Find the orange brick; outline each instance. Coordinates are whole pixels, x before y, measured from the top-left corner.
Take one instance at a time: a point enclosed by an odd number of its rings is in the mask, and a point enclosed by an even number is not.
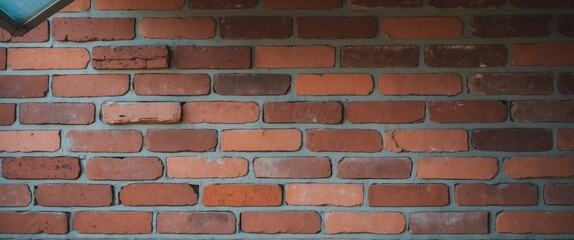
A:
[[[278,46],[258,46],[256,49],[256,66],[260,68],[330,68],[335,66],[335,48],[328,46],[292,46],[288,47]]]
[[[221,149],[224,151],[243,151],[247,152],[268,151],[285,151],[290,152],[299,150],[302,142],[302,134],[300,130],[296,129],[268,129],[266,130],[223,130],[221,138]]]
[[[316,74],[302,74],[297,76],[295,84],[297,95],[308,96],[318,96],[341,95],[369,95],[373,90],[374,85],[372,77],[368,74],[324,74],[320,75]]]

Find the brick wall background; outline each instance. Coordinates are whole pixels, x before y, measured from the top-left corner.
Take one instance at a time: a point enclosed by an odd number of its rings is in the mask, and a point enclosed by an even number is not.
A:
[[[0,180],[0,234],[10,238],[142,237],[151,238],[411,238],[571,238],[574,231],[574,100],[574,0],[111,0],[78,0],[22,38],[0,32],[0,152],[2,173]]]

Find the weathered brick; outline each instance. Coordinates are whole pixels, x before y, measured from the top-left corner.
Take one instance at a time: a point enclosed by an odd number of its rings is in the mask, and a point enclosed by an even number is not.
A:
[[[119,200],[122,205],[127,206],[188,206],[195,205],[198,201],[198,195],[192,186],[188,184],[179,184],[173,183],[169,184],[155,183],[145,183],[143,184],[130,184],[122,188],[119,194]]]
[[[216,74],[215,76],[214,91],[220,95],[236,95],[241,96],[264,95],[283,95],[288,92],[291,84],[291,79],[290,75],[282,74]]]
[[[505,161],[504,164],[504,171],[509,177],[517,179],[544,178],[574,178],[574,158],[569,156],[559,157],[547,157],[541,156],[539,157],[514,157]]]
[[[574,37],[574,27],[573,29],[574,23],[574,15],[567,15],[565,16],[560,16],[558,21],[558,31],[561,35],[569,37]]]
[[[153,212],[74,212],[72,220],[72,228],[79,233],[86,234],[140,234],[151,233],[152,229],[152,224]]]
[[[515,7],[524,8],[574,8],[574,1],[568,0],[550,0],[546,1],[528,0],[510,0],[511,5]]]
[[[380,234],[401,234],[405,229],[405,225],[406,223],[405,218],[401,213],[389,212],[328,212],[325,217],[325,230],[327,234],[363,233]]]
[[[88,52],[85,48],[8,48],[8,54],[7,65],[13,70],[32,70],[71,69],[85,69],[90,60],[90,56]]]
[[[210,92],[210,79],[208,75],[200,74],[136,74],[136,78],[134,82],[134,91],[137,95],[144,96],[193,96],[208,95]]]
[[[476,73],[468,75],[468,87],[471,94],[478,95],[547,95],[553,93],[553,82],[551,73]]]
[[[76,179],[81,175],[80,159],[71,157],[56,157],[52,158],[48,157],[20,157],[18,158],[4,158],[2,161],[2,177],[9,179],[29,179],[33,180],[38,179],[62,179],[71,180]]]
[[[496,158],[480,157],[421,157],[417,162],[417,178],[424,179],[459,179],[488,180],[494,178],[498,172],[498,162]]]
[[[504,211],[496,216],[496,223],[495,228],[498,233],[529,234],[570,234],[574,233],[574,213],[570,212],[546,211]]]
[[[255,51],[256,55],[256,66],[260,68],[331,68],[335,66],[335,48],[328,46],[312,46],[258,46]]]
[[[544,198],[545,204],[550,205],[574,205],[574,184],[546,184],[544,187]]]
[[[94,97],[117,96],[121,96],[127,93],[130,88],[130,75],[111,75],[103,74],[101,75],[54,75],[52,81],[52,94],[57,97],[62,97],[66,98],[71,97]]]
[[[485,16],[477,16],[472,19],[470,31],[471,35],[478,38],[517,38],[540,37],[546,37],[552,33],[552,16],[548,15],[489,15]]]
[[[135,18],[52,18],[52,33],[55,39],[55,40],[63,42],[78,42],[105,41],[130,40],[135,38]]]
[[[345,107],[345,118],[352,123],[385,123],[390,124],[411,123],[415,123],[424,121],[425,115],[425,102],[403,101],[386,101],[384,102],[380,101],[378,102],[348,102]]]
[[[67,6],[60,10],[60,13],[64,13],[81,12],[85,12],[89,10],[91,6],[91,0],[75,0]]]
[[[160,178],[163,174],[163,164],[159,158],[151,157],[132,157],[130,158],[92,158],[86,162],[85,172],[88,179],[93,180],[115,180],[119,181],[132,180],[154,180]]]
[[[372,38],[376,36],[378,32],[377,19],[370,16],[362,16],[360,17],[301,17],[297,18],[298,37],[302,39],[363,39]]]
[[[287,184],[285,199],[288,205],[305,206],[342,206],[349,207],[362,205],[363,201],[363,186],[359,184]]]
[[[455,189],[455,194],[456,204],[460,206],[488,206],[493,205],[516,206],[530,206],[537,205],[538,201],[537,187],[529,184],[498,184],[494,185],[480,184],[458,184]]]
[[[68,233],[68,213],[58,213],[28,212],[0,212],[0,233],[5,234],[35,234],[39,233],[54,234],[64,234]]]
[[[384,74],[379,78],[378,85],[379,90],[382,95],[395,95],[399,96],[416,95],[433,95],[452,96],[460,94],[462,91],[462,81],[460,75],[456,74],[447,73],[443,74]]]
[[[190,0],[189,3],[190,8],[195,9],[240,9],[253,8],[257,6],[257,0]]]
[[[429,5],[435,8],[459,9],[482,8],[496,8],[500,7],[506,3],[506,0],[429,0]]]
[[[355,158],[345,157],[337,164],[337,177],[344,179],[405,179],[411,177],[412,161],[408,158]]]
[[[45,96],[48,91],[49,85],[49,77],[46,75],[4,75],[0,77],[0,98],[40,98]]]
[[[19,106],[19,119],[21,124],[56,124],[79,125],[87,125],[95,122],[95,106],[91,103],[21,103]]]
[[[492,123],[503,122],[507,116],[507,107],[504,102],[500,101],[459,101],[455,102],[432,102],[428,103],[429,117],[431,121],[441,123]]]
[[[72,152],[99,152],[130,153],[139,152],[142,147],[142,136],[139,131],[127,130],[120,131],[102,130],[91,130],[85,131],[77,130],[73,130],[67,132],[66,137],[68,141],[68,150]]]
[[[448,67],[453,68],[474,68],[497,67],[505,66],[507,62],[507,51],[505,45],[493,44],[488,45],[451,45],[447,46],[443,45],[434,45],[426,46],[424,51],[426,66],[434,68],[444,68]]]
[[[181,107],[180,103],[160,102],[139,102],[135,103],[104,103],[102,106],[102,110],[103,122],[107,124],[156,124],[179,123],[181,118]]]
[[[139,32],[144,38],[157,39],[210,39],[214,37],[216,33],[216,23],[214,19],[210,17],[195,17],[191,18],[143,18],[139,25]]]
[[[178,10],[183,8],[185,0],[163,0],[160,2],[153,0],[96,0],[95,5],[96,9],[101,10]]]
[[[297,76],[295,86],[297,95],[306,96],[320,96],[343,95],[370,95],[374,87],[372,76],[368,74],[301,74]]]
[[[560,93],[565,94],[574,94],[574,73],[563,73],[558,76],[558,89]]]
[[[382,31],[387,38],[400,40],[407,39],[415,39],[419,40],[424,39],[456,39],[461,37],[462,35],[463,24],[461,20],[455,17],[401,17],[399,18],[383,18],[381,21],[381,27]]]
[[[516,122],[574,122],[574,101],[513,101],[511,110],[512,120]]]
[[[472,135],[472,144],[475,149],[483,151],[498,151],[521,152],[535,152],[546,151],[552,149],[552,133],[550,129],[510,128],[512,129],[481,129],[473,130]]]
[[[24,207],[29,205],[32,199],[30,189],[29,191],[28,185],[22,184],[2,184],[0,187],[0,207]],[[0,227],[0,232],[3,232],[2,227]],[[0,226],[4,226],[1,222]]]
[[[322,227],[321,218],[317,212],[311,211],[246,211],[241,213],[240,227],[242,231],[249,233],[274,234],[282,233],[291,234],[312,234],[320,232]]]
[[[60,149],[60,131],[0,131],[0,152],[54,152]]]
[[[259,178],[268,178],[291,179],[304,179],[327,178],[331,176],[331,163],[329,157],[286,157],[284,158],[255,158],[253,168],[255,172],[255,176]]]
[[[248,160],[241,158],[227,158],[225,157],[218,160],[199,157],[167,157],[167,175],[171,178],[189,178],[193,179],[210,178],[234,178],[246,176],[248,172]]]
[[[251,51],[250,47],[240,46],[176,46],[173,50],[173,55],[175,67],[179,69],[246,69],[251,68]]]
[[[202,200],[203,205],[210,207],[218,206],[239,207],[247,207],[280,206],[282,202],[282,187],[279,185],[270,185],[238,184],[224,184],[222,185],[209,185],[204,188]]]
[[[558,137],[558,141],[557,146],[558,144],[558,149],[564,151],[574,151],[574,129],[558,129],[558,134],[557,132]]]
[[[341,48],[341,67],[346,68],[413,68],[418,66],[418,47],[410,45],[402,45],[400,46],[345,46]]]
[[[465,130],[455,129],[432,130],[417,129],[419,130],[391,130],[385,132],[384,141],[384,145],[385,149],[391,152],[453,152],[468,151],[468,135]]]
[[[164,69],[168,68],[169,60],[169,53],[166,46],[120,46],[116,47],[94,47],[92,50],[92,65],[95,70],[110,70],[133,69]]]
[[[418,207],[441,206],[449,205],[448,185],[432,184],[378,184],[369,186],[368,193],[368,198],[369,206],[376,207]]]
[[[488,232],[489,212],[418,212],[409,214],[409,229],[412,234],[487,234]]]
[[[183,152],[187,151],[196,152],[202,152],[213,151],[217,145],[218,138],[217,137],[217,130],[205,129],[183,130],[161,130],[147,130],[145,137],[145,145],[148,150],[152,152]]]
[[[47,42],[49,39],[49,30],[48,21],[45,21],[34,28],[22,36],[13,36],[8,32],[4,30],[0,29],[0,42],[9,43],[34,43]]]
[[[182,110],[182,121],[185,123],[213,123],[217,124],[221,123],[232,124],[239,124],[255,122],[259,119],[260,107],[254,102],[217,102],[188,102],[183,105]]]
[[[568,43],[535,43],[533,44],[515,44],[511,45],[511,56],[512,64],[518,66],[574,66],[574,59],[569,57],[574,53],[574,44]]]
[[[232,39],[236,40],[255,39],[287,39],[291,37],[293,33],[293,21],[291,17],[273,16],[241,16],[237,17],[221,17],[219,23],[220,34],[222,39]]]
[[[262,0],[261,5],[264,9],[275,10],[287,10],[302,9],[325,10],[331,9],[338,8],[342,7],[342,0],[292,0],[288,1],[278,0]]]
[[[355,130],[333,129],[309,129],[306,134],[306,147],[313,152],[378,152],[382,150],[382,138],[380,132],[373,130]]]
[[[37,186],[35,193],[35,199],[38,205],[49,207],[104,207],[111,206],[113,201],[113,190],[111,185],[81,184],[69,184],[44,184]]]
[[[332,124],[339,124],[342,120],[342,105],[338,102],[267,102],[264,106],[264,110],[263,114],[265,123],[309,123]]]
[[[159,233],[170,234],[231,234],[235,233],[235,216],[229,212],[160,212],[157,216],[157,230]]]
[[[264,129],[260,130],[223,130],[221,138],[221,150],[231,152],[237,151],[238,152],[265,152],[282,151],[291,152],[299,150],[301,148],[302,138],[302,134],[300,130],[296,129]]]
[[[4,104],[0,104],[0,126],[7,126],[11,125],[15,122],[16,116],[16,104],[8,103],[2,103]]]
[[[367,8],[412,8],[421,7],[423,1],[421,0],[350,0],[350,2],[349,3],[351,7],[358,8],[366,9]]]

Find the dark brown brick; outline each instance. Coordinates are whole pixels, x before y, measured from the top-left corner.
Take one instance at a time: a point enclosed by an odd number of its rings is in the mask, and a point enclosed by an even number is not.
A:
[[[499,184],[495,185],[479,184],[461,184],[456,185],[455,194],[456,203],[460,206],[487,206],[494,205],[517,206],[532,206],[538,203],[537,187],[530,184]]]
[[[20,158],[4,158],[2,161],[2,176],[8,179],[63,179],[70,180],[77,179],[80,175],[80,162],[79,158],[65,157],[48,158],[46,157],[24,157]]]
[[[262,0],[261,5],[264,9],[275,10],[283,10],[302,9],[325,10],[342,7],[342,0],[311,0],[313,1],[305,0],[291,0],[287,1],[283,0]]]
[[[16,104],[7,103],[5,104],[0,104],[0,126],[7,126],[11,125],[15,122],[16,114]]]
[[[215,76],[214,91],[220,95],[238,95],[242,96],[263,95],[285,95],[289,90],[291,83],[290,75],[282,74],[218,74]]]
[[[341,123],[343,112],[341,104],[338,102],[269,102],[264,105],[264,122],[269,123],[310,123],[333,124]]]
[[[548,95],[553,93],[553,81],[551,73],[476,73],[474,74],[469,74],[468,79],[468,85],[470,93],[476,95]]]
[[[301,17],[297,19],[298,37],[304,39],[359,39],[372,38],[376,36],[378,31],[378,26],[376,18],[367,16],[363,17]]]
[[[537,0],[510,0],[511,5],[515,7],[526,8],[574,8],[574,1],[570,0],[547,0],[543,1]]]
[[[422,0],[350,0],[349,4],[353,7],[356,8],[410,8],[421,7],[422,5]]]
[[[341,48],[341,66],[345,68],[413,68],[418,66],[418,46],[347,46]]]
[[[343,158],[338,164],[338,177],[345,179],[405,179],[411,177],[412,163],[409,158]]]
[[[176,46],[173,50],[173,56],[176,68],[181,69],[246,69],[251,67],[251,52],[250,47],[238,46]]]
[[[507,106],[501,101],[458,101],[454,102],[432,102],[428,103],[428,108],[430,120],[434,122],[445,123],[468,123],[472,122],[483,123],[491,123],[502,122],[506,119],[507,113]]]
[[[21,124],[57,124],[80,125],[85,125],[93,123],[95,120],[95,106],[91,103],[23,103],[19,105],[19,118]]]
[[[416,234],[484,234],[488,233],[488,221],[489,212],[419,212],[409,214],[409,228],[411,233]]]
[[[477,16],[472,19],[471,26],[471,35],[480,38],[510,38],[543,37],[550,35],[552,32],[552,16],[548,15],[491,15],[487,16]]]
[[[288,39],[293,33],[293,20],[289,17],[265,16],[242,16],[238,17],[226,17],[220,18],[219,25],[221,38],[226,39],[233,39],[237,40],[244,39]]]
[[[396,124],[405,123],[415,123],[424,121],[425,115],[425,103],[416,101],[373,101],[369,102],[350,102],[346,104],[345,111],[345,118],[352,123],[392,123]]]
[[[520,152],[534,152],[547,151],[552,149],[552,130],[547,129],[510,128],[512,129],[480,129],[472,131],[472,145],[477,149],[483,151],[497,151]]]
[[[257,5],[257,0],[190,0],[189,4],[190,8],[195,9],[241,9],[252,8]]]
[[[574,15],[565,15],[567,16],[563,16],[559,17],[558,30],[559,33],[565,36],[570,37],[574,37]]]
[[[256,158],[254,161],[254,166],[255,176],[259,178],[274,178],[287,179],[291,178],[296,179],[304,179],[327,178],[331,176],[331,163],[329,158],[325,157],[293,157],[289,158]]]
[[[197,129],[193,130],[147,130],[145,137],[145,145],[148,150],[152,152],[183,152],[187,151],[196,152],[200,152],[213,151],[217,145],[217,140],[218,138],[216,130],[204,130]]]
[[[544,194],[545,204],[550,205],[574,205],[574,184],[548,184],[544,186]]]
[[[563,73],[559,75],[558,80],[558,89],[560,93],[565,94],[574,94],[574,73]]]
[[[49,87],[49,77],[45,75],[25,76],[5,75],[0,77],[0,98],[39,98],[44,97]]]
[[[458,8],[462,9],[469,8],[496,8],[502,6],[507,0],[429,0],[429,5],[435,8]]]
[[[425,62],[428,67],[453,67],[457,68],[486,67],[500,67],[506,65],[507,59],[506,47],[503,45],[494,44],[490,45],[449,45],[451,46],[434,45],[425,47]]]
[[[511,111],[513,121],[518,122],[574,122],[574,101],[513,101]]]

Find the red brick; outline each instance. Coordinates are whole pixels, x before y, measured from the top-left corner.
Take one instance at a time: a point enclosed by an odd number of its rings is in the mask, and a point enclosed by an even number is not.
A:
[[[383,18],[381,21],[381,30],[387,38],[400,40],[407,39],[415,39],[419,40],[424,39],[456,39],[462,37],[462,32],[463,24],[461,20],[455,17],[404,17],[400,18]]]
[[[119,181],[130,180],[154,180],[160,178],[163,174],[163,165],[161,159],[154,157],[133,157],[131,158],[93,158],[87,161],[85,168],[87,178],[91,180],[115,180]]]
[[[60,149],[60,131],[0,131],[0,152],[54,152]]]
[[[228,212],[160,212],[157,216],[157,230],[159,233],[170,234],[234,234],[236,222],[235,217],[232,213]]]
[[[407,45],[402,45],[400,46],[345,46],[341,48],[341,67],[346,68],[413,68],[418,66],[418,53],[419,51],[417,46]]]
[[[79,125],[87,125],[95,122],[95,106],[91,103],[21,103],[19,106],[19,118],[21,124],[56,124]]]
[[[558,129],[558,141],[557,146],[558,144],[558,149],[564,151],[574,151],[574,129]]]
[[[412,161],[408,158],[353,158],[345,157],[339,162],[337,167],[338,177],[344,179],[405,179],[411,177]]]
[[[368,16],[364,16],[362,17],[301,17],[297,18],[298,37],[301,39],[364,39],[377,37],[378,27],[376,18]]]
[[[405,225],[406,223],[405,218],[401,213],[387,212],[328,212],[325,217],[325,232],[328,234],[362,233],[381,234],[401,234],[405,229]]]
[[[38,205],[48,207],[104,207],[111,206],[113,201],[113,190],[111,185],[79,184],[43,184],[38,186],[35,192],[35,199]]]
[[[115,47],[94,47],[92,50],[92,65],[95,70],[111,70],[134,69],[164,69],[168,68],[169,62],[169,52],[166,46],[119,46]]]
[[[574,30],[572,26],[574,26],[574,15],[567,15],[565,16],[560,16],[558,19],[558,31],[561,35],[569,37],[574,37]]]
[[[553,93],[553,81],[551,73],[476,73],[468,75],[468,87],[471,94],[478,95],[548,95]]]
[[[372,76],[368,74],[299,74],[296,79],[296,91],[297,95],[306,96],[320,96],[343,95],[370,95],[374,88]]]
[[[223,185],[209,185],[204,188],[202,200],[203,205],[209,207],[221,206],[234,207],[249,207],[280,206],[282,203],[282,187],[279,185],[271,185],[239,184],[225,184]]]
[[[259,106],[254,102],[188,102],[183,105],[183,123],[215,123],[239,124],[255,122],[259,119]]]
[[[15,122],[16,116],[16,104],[6,103],[4,104],[0,104],[0,126],[7,126],[11,125]]]
[[[570,234],[574,233],[574,213],[570,212],[546,211],[506,211],[496,215],[496,232],[501,233],[526,234]]]
[[[144,96],[193,96],[208,95],[210,92],[210,79],[208,75],[200,74],[137,74],[134,83],[134,91],[137,95]]]
[[[422,5],[422,0],[350,0],[349,4],[350,4],[351,7],[364,9],[373,8],[410,8],[421,7]]]
[[[504,102],[500,101],[458,101],[454,102],[430,102],[428,105],[429,117],[431,121],[441,123],[496,123],[505,121],[507,114],[507,107]]]
[[[189,178],[193,179],[212,178],[236,178],[246,176],[248,172],[248,160],[243,158],[229,158],[225,157],[218,160],[199,157],[167,157],[167,175],[171,178]]]
[[[488,15],[486,16],[477,16],[472,19],[471,24],[470,32],[473,37],[482,38],[517,38],[540,37],[546,37],[552,33],[552,16],[548,15]]]
[[[257,6],[257,0],[190,0],[189,4],[191,9],[240,9],[253,8]]]
[[[102,110],[103,122],[107,124],[156,124],[179,123],[181,118],[181,107],[180,103],[160,102],[138,102],[134,103],[106,103],[102,104]]]
[[[64,157],[55,157],[51,158],[47,157],[21,157],[19,158],[4,158],[2,161],[2,177],[9,179],[60,179],[73,180],[78,178],[81,173],[80,162],[80,158]]]
[[[574,101],[514,101],[511,108],[512,120],[515,122],[574,122]]]
[[[311,211],[246,211],[241,213],[241,222],[240,227],[243,232],[251,233],[274,234],[280,233],[295,234],[310,234],[319,233],[322,227],[321,218],[317,212]]]
[[[537,43],[533,44],[515,44],[511,45],[511,56],[512,64],[516,66],[574,66],[574,59],[570,57],[574,52],[574,44],[566,43]]]
[[[415,95],[429,95],[452,96],[459,95],[462,91],[462,81],[460,75],[452,73],[446,73],[442,74],[385,74],[380,77],[378,83],[379,90],[382,95],[396,95],[400,96]]]
[[[480,184],[458,184],[455,189],[455,194],[456,204],[460,206],[489,206],[493,205],[514,206],[530,206],[537,205],[538,201],[537,190],[536,186],[528,184],[498,184],[494,185]]]
[[[574,184],[546,184],[544,187],[544,200],[546,205],[574,205]]]
[[[436,45],[426,46],[424,54],[425,56],[425,62],[428,67],[435,68],[474,68],[497,67],[502,67],[506,65],[507,61],[507,51],[505,45],[493,44],[487,45]]]
[[[291,17],[269,16],[242,16],[238,17],[221,17],[219,23],[220,34],[222,39],[232,39],[236,40],[255,39],[287,39],[291,37],[293,33],[293,21]]]
[[[105,41],[130,40],[135,38],[135,18],[52,18],[52,33],[55,39],[56,40],[62,42],[78,42]]]
[[[198,195],[192,186],[187,184],[174,184],[147,183],[143,184],[130,184],[122,188],[119,194],[119,200],[121,205],[128,206],[191,206],[197,204],[198,200]]]
[[[7,62],[9,67],[13,70],[37,70],[66,69],[85,69],[90,60],[90,56],[88,52],[85,48],[10,48],[8,51],[8,57]]]
[[[139,25],[139,32],[144,38],[157,39],[210,39],[214,37],[216,33],[216,23],[214,19],[210,17],[195,17],[191,18],[143,18]]]
[[[49,39],[49,28],[48,21],[45,21],[28,32],[22,36],[13,36],[8,32],[4,30],[0,29],[0,42],[9,43],[34,43],[47,42]]]
[[[475,149],[483,151],[498,151],[521,152],[538,152],[552,150],[552,133],[550,129],[539,129],[517,128],[512,128],[510,129],[478,129],[472,131],[472,144]]]
[[[96,97],[117,96],[121,96],[127,93],[130,88],[130,75],[111,75],[103,74],[101,75],[54,75],[52,81],[52,94],[57,97]]]
[[[83,12],[85,12],[89,10],[91,6],[91,1],[89,0],[74,0],[73,2],[61,10],[60,9],[60,13]]]
[[[8,61],[7,57],[7,53],[6,48],[0,48],[0,70],[6,70],[7,62]]]
[[[291,79],[290,75],[284,74],[216,74],[215,76],[214,91],[220,95],[235,95],[242,96],[265,95],[286,95],[291,85]]]
[[[327,178],[331,176],[331,163],[329,157],[286,157],[284,158],[255,158],[253,168],[255,172],[255,176],[259,178],[268,178],[291,179],[306,179]]]
[[[363,186],[359,184],[289,184],[286,189],[286,193],[285,200],[288,205],[303,206],[339,206],[350,207],[362,205],[363,201]]]
[[[290,152],[297,151],[301,148],[302,138],[302,134],[300,130],[296,129],[263,129],[259,130],[223,130],[221,137],[221,151],[256,152],[262,152],[271,151],[269,152],[283,151]]]
[[[306,147],[313,152],[380,152],[382,149],[382,140],[380,132],[373,130],[357,130],[349,129],[351,130],[339,129],[312,129],[307,130],[306,139]]]
[[[352,123],[391,123],[395,124],[404,123],[416,123],[424,121],[425,115],[425,102],[389,101],[379,101],[377,102],[348,102],[345,107],[345,118]]]
[[[565,94],[574,94],[574,73],[563,73],[558,76],[558,89],[560,93]]]
[[[95,7],[99,10],[178,10],[183,8],[185,0],[163,0],[159,2],[155,0],[96,0]]]
[[[86,234],[143,234],[152,232],[152,223],[153,213],[149,212],[75,212],[73,215],[72,228],[79,233]]]
[[[516,179],[545,178],[574,178],[574,157],[570,157],[566,156],[562,157],[547,157],[542,156],[538,157],[514,157],[505,161],[504,164],[504,172],[510,177]]]
[[[183,152],[187,151],[196,152],[202,152],[213,151],[217,145],[217,131],[208,129],[196,129],[192,130],[147,130],[145,137],[145,145],[148,150],[152,152]]]
[[[424,179],[437,179],[486,180],[492,179],[498,174],[498,162],[496,158],[478,157],[421,157],[417,162],[417,178]]]
[[[433,184],[406,184],[402,185],[396,184],[378,184],[369,186],[368,193],[368,198],[369,206],[376,207],[418,207],[441,206],[445,206],[449,204],[449,193],[447,185]]]
[[[288,1],[278,0],[262,0],[261,5],[264,9],[275,10],[288,10],[303,9],[326,10],[342,7],[342,0],[292,0]]]
[[[258,46],[255,51],[256,55],[256,66],[260,68],[330,68],[335,66],[335,48],[328,46]]]
[[[550,0],[546,1],[530,0],[510,0],[511,5],[515,7],[524,8],[574,8],[574,2],[570,0]]]
[[[54,234],[64,234],[68,233],[68,213],[53,213],[31,212],[0,212],[0,233],[5,234],[35,234],[39,233]]]
[[[0,77],[0,98],[40,98],[45,96],[48,91],[49,85],[49,77],[46,75],[23,75],[19,76],[13,75],[4,75]]]
[[[269,123],[309,123],[332,124],[338,124],[342,122],[342,105],[338,102],[267,102],[264,106],[264,122]]]
[[[27,185],[23,184],[14,184],[12,185],[4,184],[0,186],[0,207],[24,207],[29,205],[31,201],[31,193]],[[4,225],[0,223],[0,227]]]
[[[409,214],[409,225],[410,233],[415,234],[487,234],[488,230],[489,212],[418,212]]]
[[[421,129],[417,130],[390,130],[385,133],[384,146],[387,151],[394,152],[453,152],[468,151],[468,135],[465,130],[455,129],[429,130],[431,129],[424,130]]]
[[[251,68],[251,51],[250,47],[240,46],[176,46],[173,50],[173,56],[176,68],[181,69],[247,69]]]
[[[123,131],[99,130],[84,131],[76,130],[72,130],[67,133],[66,137],[68,140],[68,150],[72,152],[98,152],[131,153],[140,152],[142,145],[142,137],[140,132],[138,131],[127,130]]]
[[[429,5],[435,8],[459,9],[484,8],[496,8],[500,7],[506,3],[506,0],[429,0]]]

